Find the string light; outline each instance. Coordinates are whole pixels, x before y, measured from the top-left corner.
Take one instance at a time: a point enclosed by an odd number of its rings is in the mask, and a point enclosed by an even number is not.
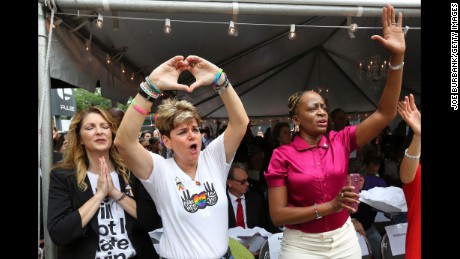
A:
[[[170,19],[166,18],[165,21],[164,32],[166,35],[170,35],[172,31]]]
[[[103,25],[103,18],[102,14],[99,13],[96,21],[97,27],[101,29]]]
[[[380,27],[360,27],[355,23],[353,24],[349,24],[345,26],[333,25],[319,25],[305,24],[295,25],[295,27],[302,28],[321,28],[342,29],[346,29],[350,32],[352,28],[356,31],[358,28],[361,30],[369,29],[374,30],[380,30],[384,28]],[[229,35],[237,36],[237,30],[236,25],[241,26],[254,26],[277,27],[291,27],[291,24],[272,24],[250,23],[238,22],[230,21],[230,24],[228,30]],[[114,19],[118,24],[118,20],[131,20],[150,21],[165,22],[165,19],[156,18],[136,17],[107,16],[106,14],[105,18]],[[181,23],[211,24],[228,24],[227,22],[213,21],[186,20],[173,20],[169,19],[170,22]],[[74,13],[56,12],[56,14],[61,15],[75,16],[82,17],[94,17],[94,14],[89,14],[89,15],[78,13]],[[409,29],[409,26],[405,26],[402,31],[406,34]],[[410,27],[410,29],[416,30],[420,30],[422,27]]]
[[[125,73],[125,68],[123,63],[121,63],[121,69],[122,73]]]
[[[231,21],[229,22],[228,35],[233,36],[237,36],[235,35],[236,33],[235,25],[233,21]]]
[[[135,73],[133,71],[130,78],[132,80],[134,80]]]
[[[296,39],[295,24],[291,24],[290,27],[290,31],[288,35],[288,37],[290,40],[294,40]]]
[[[110,56],[107,52],[106,57],[106,63],[109,64],[110,64]]]
[[[90,51],[91,47],[91,40],[89,39],[85,41],[85,49],[86,51]]]

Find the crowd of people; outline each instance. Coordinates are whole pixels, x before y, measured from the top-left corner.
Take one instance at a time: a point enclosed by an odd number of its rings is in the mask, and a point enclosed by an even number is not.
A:
[[[404,63],[405,43],[402,27],[402,14],[396,15],[392,5],[382,9],[383,35],[371,36],[387,50],[391,57],[386,84],[375,112],[359,124],[350,126],[346,120],[346,113],[339,108],[329,114],[325,99],[315,91],[298,92],[289,97],[287,108],[293,123],[279,122],[264,135],[260,132],[253,134],[242,102],[230,82],[231,76],[210,61],[198,56],[176,56],[159,65],[148,75],[126,111],[91,107],[80,111],[73,117],[67,133],[60,141],[56,134],[56,153],[60,153],[56,159],[50,177],[47,226],[51,239],[58,247],[58,258],[232,258],[227,229],[235,227],[248,228],[261,227],[272,233],[284,232],[279,258],[361,258],[361,251],[356,233],[366,236],[376,244],[382,236],[372,226],[376,212],[370,207],[359,202],[359,194],[346,182],[351,154],[356,149],[360,155],[363,190],[388,185],[387,181],[379,177],[379,170],[382,159],[379,143],[375,141],[398,113],[413,132],[412,140],[404,153],[399,171],[409,209],[406,258],[420,258],[420,115],[412,95],[399,102]],[[209,85],[219,94],[228,114],[228,124],[221,128],[219,120],[215,132],[210,126],[201,127],[201,118],[196,107],[188,101],[175,98],[159,98],[161,93],[169,90],[190,92]],[[141,130],[146,116],[155,104],[159,104],[156,112],[155,131]],[[153,246],[148,232],[163,227],[163,234],[159,243],[159,255]],[[178,83],[179,76],[185,71],[190,72],[196,79],[190,86]],[[359,204],[358,213],[352,203]],[[377,259],[378,250],[372,249]]]

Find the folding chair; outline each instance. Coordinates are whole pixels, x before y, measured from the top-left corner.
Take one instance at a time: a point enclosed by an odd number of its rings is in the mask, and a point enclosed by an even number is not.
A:
[[[269,241],[267,240],[261,248],[259,253],[259,257],[257,258],[262,259],[268,259],[270,258],[269,249]]]
[[[404,259],[405,255],[406,254],[394,255],[392,253],[390,244],[389,239],[387,234],[386,232],[382,238],[381,247],[381,251],[382,259]]]
[[[276,233],[269,237],[260,250],[258,259],[278,259],[279,253],[280,248],[283,235],[282,231],[281,233]],[[271,243],[275,245],[276,246],[272,249],[272,253],[274,257],[275,258],[270,258],[270,248],[269,243]]]
[[[372,250],[369,242],[367,238],[363,236],[362,236],[357,233],[357,234],[359,241],[361,249],[362,259],[372,259]]]

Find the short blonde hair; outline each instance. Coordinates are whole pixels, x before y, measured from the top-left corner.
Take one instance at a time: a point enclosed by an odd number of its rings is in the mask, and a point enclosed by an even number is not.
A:
[[[196,108],[193,104],[185,100],[180,100],[173,98],[175,99],[164,99],[158,107],[157,115],[155,124],[161,134],[170,137],[170,131],[175,128],[179,124],[191,119],[195,119],[199,125],[201,122],[201,118]]]

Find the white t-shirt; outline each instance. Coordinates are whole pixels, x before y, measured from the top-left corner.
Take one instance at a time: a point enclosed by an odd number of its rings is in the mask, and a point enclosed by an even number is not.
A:
[[[95,259],[110,258],[128,258],[133,256],[137,253],[128,237],[126,230],[126,221],[123,208],[116,203],[111,197],[104,199],[100,206],[98,216],[99,242],[98,251],[97,249]],[[99,175],[87,171],[87,173],[93,193],[95,194]],[[110,173],[115,188],[120,189],[120,185],[117,173],[114,171]]]
[[[226,181],[231,163],[226,163],[223,134],[208,145],[206,149],[200,152],[196,175],[194,180],[181,170],[173,158],[165,159],[159,155],[151,153],[154,164],[154,168],[148,180],[141,180],[144,186],[151,196],[155,203],[159,214],[162,218],[164,232],[159,242],[159,254],[164,258],[187,259],[195,258],[200,259],[215,259],[224,255],[228,247],[228,203],[226,195]]]

